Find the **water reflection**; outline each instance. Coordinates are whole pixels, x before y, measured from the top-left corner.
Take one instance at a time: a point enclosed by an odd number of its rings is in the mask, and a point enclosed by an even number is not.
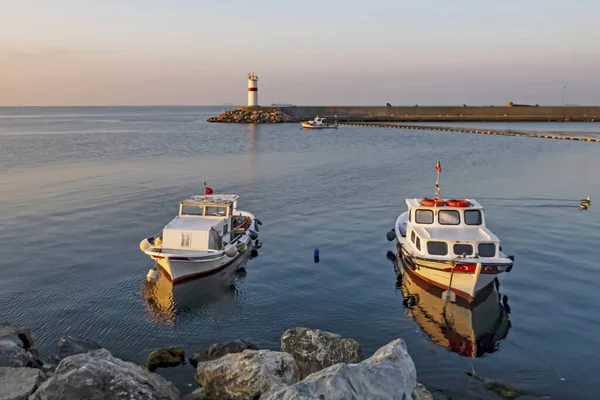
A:
[[[248,178],[252,181],[256,180],[257,172],[257,167],[259,155],[258,148],[258,144],[260,124],[248,124],[248,131],[246,148],[245,155],[245,162],[246,168],[249,174]]]
[[[168,279],[166,274],[161,268],[157,268],[158,276],[154,282],[144,281],[141,290],[148,314],[152,322],[167,325],[173,325],[178,318],[207,313],[213,313],[212,309],[220,305],[236,302],[237,282],[245,276],[246,272],[244,267],[249,258],[245,258],[214,275],[190,281],[174,284]]]
[[[432,342],[464,357],[481,357],[487,353],[492,353],[498,350],[500,341],[506,338],[511,325],[508,315],[510,311],[507,296],[502,297],[498,291],[498,281],[491,285],[476,297],[473,303],[469,303],[458,297],[456,303],[442,301],[443,290],[427,283],[410,273],[409,269],[404,267],[404,262],[394,254],[394,264],[400,273],[396,286],[402,292],[404,299],[403,304],[406,308],[409,315],[427,335]]]

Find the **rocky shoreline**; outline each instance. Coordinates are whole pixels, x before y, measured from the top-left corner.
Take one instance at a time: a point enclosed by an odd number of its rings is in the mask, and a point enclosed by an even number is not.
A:
[[[207,122],[222,123],[282,123],[297,122],[296,119],[278,110],[273,111],[257,110],[248,111],[239,109],[224,112],[215,117],[211,117],[207,119]]]
[[[7,323],[0,323],[0,399],[7,400],[101,399],[188,400],[254,400],[365,399],[430,400],[433,396],[418,382],[415,366],[403,339],[397,339],[380,348],[369,358],[364,357],[360,343],[334,333],[306,328],[290,329],[282,334],[280,350],[259,349],[251,343],[241,340],[214,344],[186,359],[183,348],[173,347],[155,350],[148,355],[146,365],[142,366],[117,358],[93,340],[66,336],[59,339],[55,354],[42,360],[37,350],[30,329],[15,327]],[[196,390],[183,396],[173,384],[153,371],[187,363],[195,370],[195,380],[200,384]]]

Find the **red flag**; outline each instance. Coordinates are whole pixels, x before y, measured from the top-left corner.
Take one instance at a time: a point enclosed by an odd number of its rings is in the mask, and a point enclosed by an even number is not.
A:
[[[438,161],[436,167],[437,172],[440,173],[441,173],[442,170],[441,167],[440,161]]]
[[[206,187],[205,190],[205,194],[209,194],[207,195],[213,194],[213,190],[209,187]]]

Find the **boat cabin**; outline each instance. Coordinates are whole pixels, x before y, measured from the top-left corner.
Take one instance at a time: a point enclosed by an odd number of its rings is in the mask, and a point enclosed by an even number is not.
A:
[[[215,251],[222,249],[232,238],[232,226],[234,222],[232,217],[236,211],[238,195],[232,194],[223,194],[219,195],[197,195],[179,202],[179,215],[163,228],[163,248],[168,248],[174,250]]]
[[[418,254],[424,257],[443,258],[454,258],[461,255],[493,258],[499,255],[499,240],[491,231],[486,228],[484,209],[476,200],[407,199],[408,213],[406,228],[404,232],[408,241]]]

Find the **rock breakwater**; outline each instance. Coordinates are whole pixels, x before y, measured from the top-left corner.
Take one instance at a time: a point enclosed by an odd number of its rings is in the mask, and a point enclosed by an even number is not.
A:
[[[224,112],[215,117],[209,117],[206,122],[227,123],[283,123],[296,122],[296,119],[278,110],[269,111],[261,110],[241,110],[232,110]]]
[[[184,348],[174,347],[154,350],[149,356],[145,366],[121,360],[99,344],[89,339],[66,336],[58,341],[56,353],[47,357],[39,357],[30,329],[14,327],[4,322],[0,327],[0,399],[28,399],[45,400],[90,399],[231,400],[273,400],[277,399],[298,400],[326,399],[335,400],[431,399],[431,394],[417,382],[415,366],[402,339],[397,339],[380,348],[369,359],[365,359],[359,342],[334,333],[301,327],[285,331],[281,339],[281,350],[258,349],[254,344],[241,340],[215,344],[196,353],[190,360],[191,367],[180,367],[180,372],[194,378],[202,386],[183,396],[173,384],[160,375],[150,371],[184,363]]]

